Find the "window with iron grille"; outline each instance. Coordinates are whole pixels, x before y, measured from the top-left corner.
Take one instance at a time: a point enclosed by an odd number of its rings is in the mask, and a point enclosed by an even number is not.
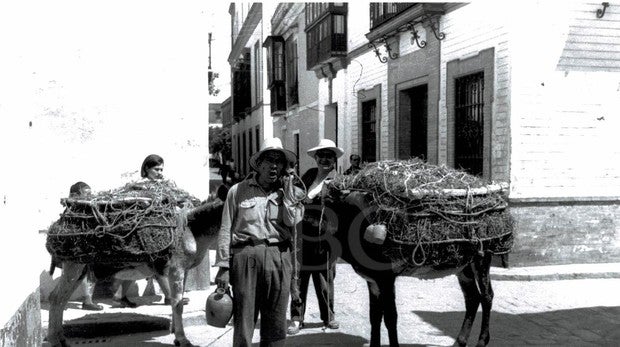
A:
[[[482,176],[483,172],[484,116],[484,72],[480,72],[460,77],[455,80],[455,111],[454,115],[455,142],[454,147],[455,167],[466,170],[470,174]]]
[[[377,142],[376,119],[376,98],[362,103],[362,120],[361,124],[362,132],[362,160],[366,162],[372,162],[376,161],[376,146]]]

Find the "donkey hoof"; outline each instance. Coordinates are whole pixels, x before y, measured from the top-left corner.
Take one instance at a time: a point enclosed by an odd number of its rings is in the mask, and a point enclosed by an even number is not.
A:
[[[175,346],[186,347],[198,347],[194,345],[188,340],[186,339],[180,341],[176,339],[174,339],[174,344]]]
[[[69,347],[71,346],[67,341],[66,339],[63,339],[59,340],[56,342],[48,344],[53,347]]]

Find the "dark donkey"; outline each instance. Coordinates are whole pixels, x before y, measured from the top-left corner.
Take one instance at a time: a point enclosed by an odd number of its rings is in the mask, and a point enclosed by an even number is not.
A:
[[[370,302],[370,317],[371,329],[370,346],[380,346],[380,326],[383,317],[389,336],[390,346],[399,346],[397,330],[397,311],[395,301],[395,280],[400,270],[395,270],[391,261],[384,253],[384,248],[380,245],[366,241],[363,234],[370,224],[369,217],[375,211],[369,202],[370,197],[364,193],[355,191],[335,200],[327,198],[324,218],[336,218],[338,222],[338,230],[332,240],[336,248],[341,247],[341,258],[351,264],[354,270],[368,282]],[[478,307],[482,303],[482,324],[477,346],[486,346],[489,341],[489,324],[493,295],[489,273],[492,254],[485,251],[482,255],[475,256],[471,262],[457,268],[438,270],[429,266],[418,266],[406,275],[422,278],[436,278],[456,274],[465,299],[466,313],[462,326],[457,338],[458,345],[466,346]]]

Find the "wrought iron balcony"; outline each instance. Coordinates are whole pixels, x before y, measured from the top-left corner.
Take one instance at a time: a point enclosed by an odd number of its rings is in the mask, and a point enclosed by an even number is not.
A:
[[[370,3],[370,30],[372,30],[409,8],[417,4],[418,3]]]

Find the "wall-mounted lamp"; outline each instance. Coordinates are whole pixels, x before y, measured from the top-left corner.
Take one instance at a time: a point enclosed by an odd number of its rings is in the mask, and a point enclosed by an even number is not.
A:
[[[609,7],[609,3],[608,2],[604,2],[601,4],[603,7],[603,9],[597,9],[596,13],[596,17],[600,19],[601,17],[602,19],[605,14],[606,8]]]

